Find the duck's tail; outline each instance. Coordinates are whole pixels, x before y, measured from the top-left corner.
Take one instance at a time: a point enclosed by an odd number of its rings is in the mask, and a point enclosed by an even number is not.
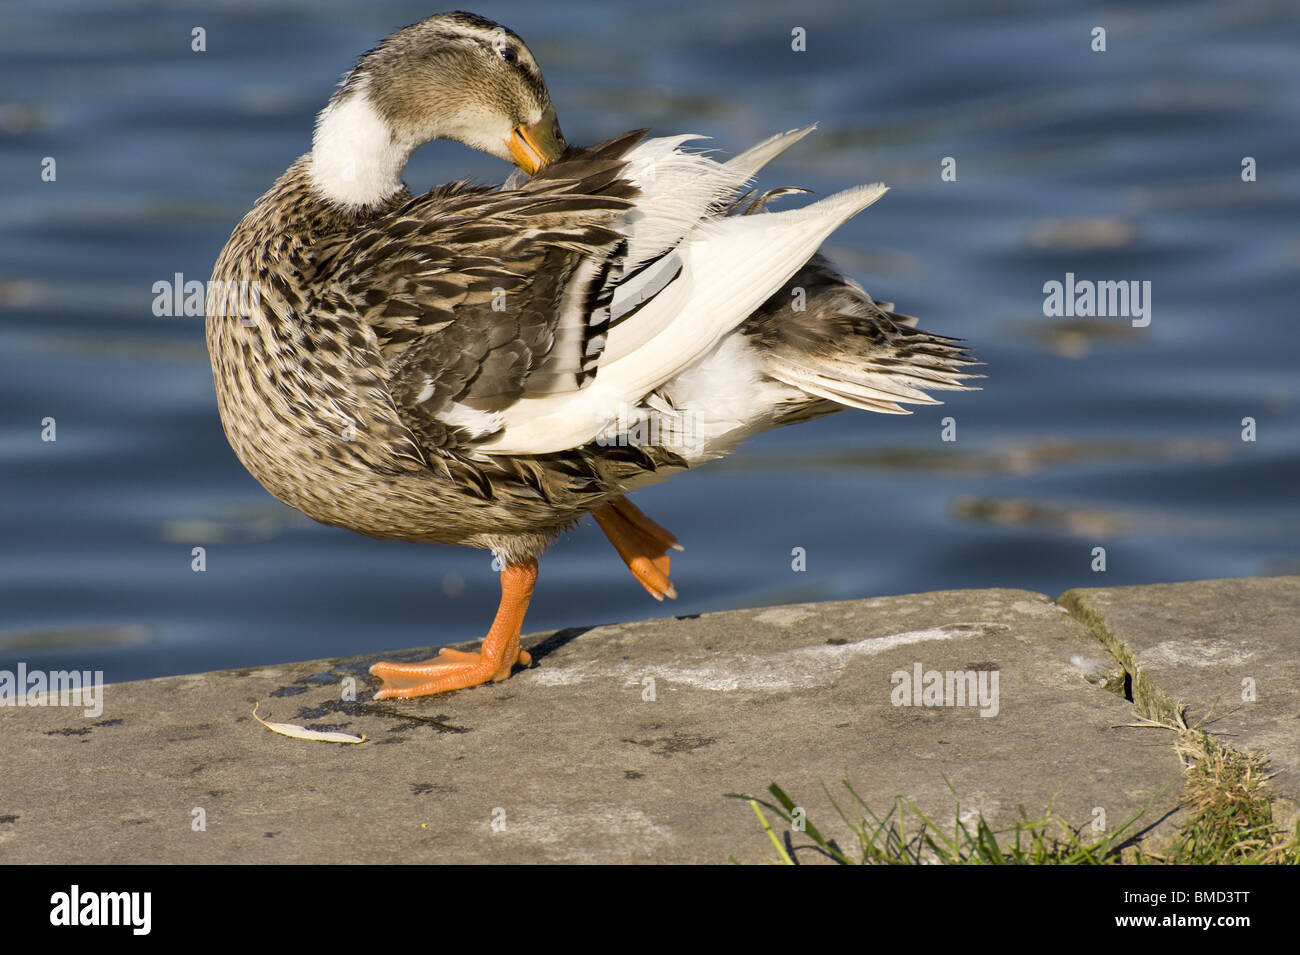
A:
[[[959,340],[917,329],[915,318],[895,312],[893,302],[875,302],[860,285],[842,274],[820,253],[751,315],[740,331],[758,354],[765,374],[807,395],[808,402],[792,401],[778,424],[807,417],[806,411],[831,410],[810,408],[820,399],[844,406],[888,414],[909,414],[904,404],[941,404],[928,391],[969,390],[968,379],[982,377],[969,370],[978,363],[968,355]]]
[[[879,199],[888,190],[880,183],[851,188],[801,208],[764,215],[724,215],[749,177],[749,165],[728,166],[676,148],[689,136],[664,141],[655,140],[628,153],[629,176],[641,190],[634,208],[625,213],[626,245],[623,268],[600,313],[603,322],[590,378],[577,390],[526,396],[501,412],[501,430],[477,446],[480,452],[491,454],[538,454],[582,446],[615,427],[623,413],[699,363],[791,278],[838,226]]]
[[[476,448],[486,454],[543,454],[611,438],[622,440],[644,420],[653,426],[649,443],[680,446],[688,463],[722,455],[748,434],[847,407],[906,414],[900,403],[937,403],[922,389],[961,389],[971,362],[956,341],[915,330],[914,321],[878,304],[816,252],[833,230],[878,200],[888,190],[880,183],[852,188],[797,209],[767,213],[766,201],[791,189],[777,189],[753,199],[742,191],[765,164],[808,134],[812,127],[776,135],[725,163],[680,148],[692,135],[618,146],[626,180],[638,190],[633,207],[623,214],[617,260],[598,274],[605,287],[585,322],[588,332],[597,319],[599,334],[588,334],[578,387],[538,389],[500,412],[501,428]]]

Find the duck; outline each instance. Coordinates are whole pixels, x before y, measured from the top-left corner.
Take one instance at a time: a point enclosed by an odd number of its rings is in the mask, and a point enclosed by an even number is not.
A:
[[[805,190],[781,188],[758,194],[752,184],[760,169],[814,129],[781,132],[724,161],[690,145],[698,134],[651,138],[640,128],[586,148],[566,144],[538,62],[517,33],[486,18],[459,10],[432,16],[397,31],[357,59],[317,117],[310,151],[295,160],[236,226],[213,266],[204,326],[223,430],[239,461],[271,494],[317,521],[374,537],[490,549],[500,573],[500,604],[478,651],[445,649],[423,663],[375,663],[376,700],[413,698],[500,681],[533,663],[520,638],[542,553],[590,514],[637,581],[657,600],[677,596],[669,572],[679,539],[632,504],[631,492],[728,454],[750,435],[849,409],[902,415],[905,404],[937,404],[930,390],[968,390],[973,360],[960,340],[922,331],[916,320],[873,298],[818,250],[833,230],[883,197],[883,184],[860,185],[782,212],[769,208],[775,199]],[[401,178],[413,150],[432,140],[450,140],[510,162],[517,168],[501,186],[458,180],[414,197]]]

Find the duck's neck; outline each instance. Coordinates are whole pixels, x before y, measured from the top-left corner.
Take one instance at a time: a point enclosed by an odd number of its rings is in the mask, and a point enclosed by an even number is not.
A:
[[[395,141],[388,125],[370,103],[363,87],[333,100],[319,116],[314,134],[310,176],[314,186],[326,199],[350,211],[385,202],[404,187],[400,177],[414,147]]]

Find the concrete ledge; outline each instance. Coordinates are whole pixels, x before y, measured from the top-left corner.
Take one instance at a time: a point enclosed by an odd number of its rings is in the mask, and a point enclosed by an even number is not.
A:
[[[771,848],[747,805],[725,793],[761,794],[775,780],[831,835],[846,837],[822,787],[839,796],[844,778],[879,812],[904,794],[938,821],[953,818],[952,782],[964,812],[980,810],[997,826],[1053,807],[1077,827],[1103,816],[1116,827],[1168,786],[1145,820],[1153,846],[1172,833],[1182,776],[1169,733],[1133,727],[1134,706],[1122,697],[1122,662],[1149,702],[1178,698],[1221,717],[1207,728],[1230,745],[1266,746],[1284,771],[1276,782],[1283,796],[1296,799],[1299,577],[1068,592],[1059,605],[1043,594],[1012,590],[959,591],[774,608],[563,631],[525,640],[538,662],[504,683],[411,702],[372,703],[368,666],[377,659],[420,659],[426,650],[116,684],[105,688],[103,713],[92,718],[71,707],[5,707],[0,742],[0,862],[683,862],[770,861]],[[929,705],[921,691],[928,671],[960,674],[987,695],[973,705]],[[367,736],[361,745],[298,741],[270,733],[250,717],[255,700],[263,718]],[[1259,702],[1239,705],[1242,676],[1255,675]],[[348,678],[355,682],[357,703],[342,699]],[[923,685],[904,695],[919,668]]]

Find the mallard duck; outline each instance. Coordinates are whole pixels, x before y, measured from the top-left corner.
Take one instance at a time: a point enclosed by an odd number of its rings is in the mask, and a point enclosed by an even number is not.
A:
[[[656,598],[675,597],[668,558],[678,539],[631,504],[628,492],[729,452],[748,435],[848,408],[904,414],[903,403],[936,403],[923,389],[962,389],[970,360],[956,340],[926,333],[844,275],[816,250],[835,228],[885,194],[882,184],[855,187],[793,210],[769,213],[767,203],[785,189],[754,197],[747,187],[760,168],[811,130],[781,133],[723,163],[683,146],[697,136],[646,139],[641,129],[586,149],[567,147],[537,61],[518,34],[478,15],[456,12],[433,16],[396,32],[357,61],[319,115],[310,152],[297,159],[238,224],[214,267],[205,327],[223,427],[240,461],[274,496],[323,523],[378,537],[488,548],[500,560],[501,605],[478,653],[448,649],[420,664],[377,663],[370,671],[383,681],[374,699],[415,697],[504,679],[531,660],[520,644],[521,625],[538,575],[538,558],[559,535],[590,513],[640,583]],[[412,151],[435,138],[453,140],[514,163],[519,169],[501,189],[457,181],[413,198],[400,177]]]

